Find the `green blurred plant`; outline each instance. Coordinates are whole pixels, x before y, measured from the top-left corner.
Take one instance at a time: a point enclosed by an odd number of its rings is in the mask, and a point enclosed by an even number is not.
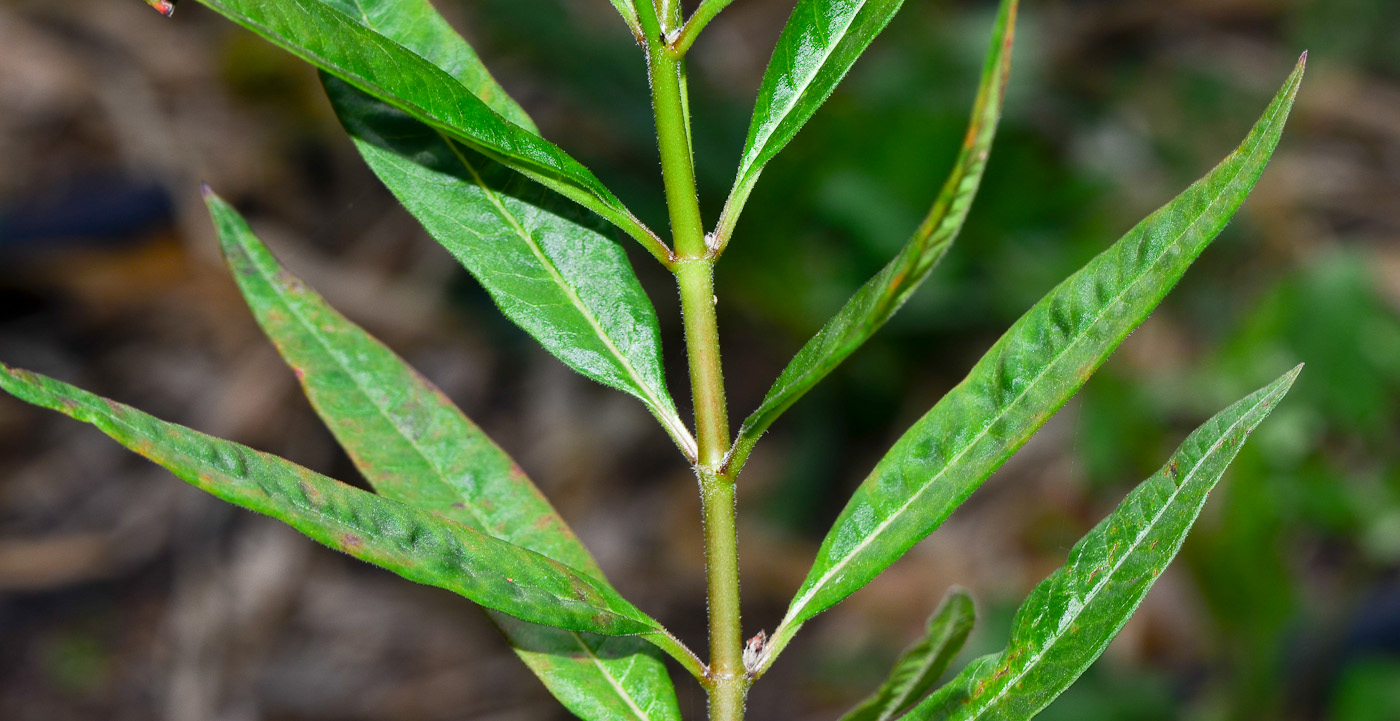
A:
[[[585,167],[542,137],[528,115],[495,81],[471,48],[425,0],[201,0],[205,4],[318,67],[331,105],[367,163],[398,199],[484,286],[505,314],[578,373],[641,399],[692,466],[699,481],[704,519],[710,638],[708,663],[613,588],[582,544],[513,461],[425,379],[282,268],[233,208],[204,189],[230,267],[255,317],[297,374],[312,404],[377,493],[366,492],[263,453],[166,422],[44,376],[0,366],[0,385],[17,397],[88,422],[194,485],[237,505],[281,519],[316,540],[414,580],[455,592],[484,606],[519,655],[568,709],[584,719],[678,719],[679,711],[662,653],[693,675],[709,694],[711,720],[741,719],[747,690],[768,670],[803,624],[868,583],[939,525],[1069,399],[1171,289],[1244,201],[1276,145],[1301,80],[1304,57],[1237,151],[1045,296],[1019,319],[955,387],[899,439],[860,486],[829,532],[778,628],[742,640],[738,584],[735,484],[757,441],[776,420],[869,338],[900,308],[950,249],[978,191],[1000,116],[1017,14],[1017,0],[1002,0],[965,141],[931,210],[897,254],[799,351],[760,404],[731,437],[715,311],[714,270],[765,167],[803,127],[901,6],[900,0],[798,0],[763,79],[735,181],[714,229],[706,233],[697,196],[685,57],[695,39],[730,0],[704,0],[687,21],[677,0],[613,0],[648,63],[671,241],[651,230]],[[941,688],[936,685],[972,629],[973,601],[954,590],[880,688],[844,719],[1027,719],[1041,711],[1097,659],[1177,552],[1211,491],[1246,439],[1291,388],[1297,367],[1209,419],[1070,552],[1067,564],[1037,586],[1015,615],[1007,648],[974,661]],[[623,251],[600,220],[634,239],[678,279],[695,415],[693,435],[666,389],[656,316]],[[173,3],[148,0],[168,16]]]

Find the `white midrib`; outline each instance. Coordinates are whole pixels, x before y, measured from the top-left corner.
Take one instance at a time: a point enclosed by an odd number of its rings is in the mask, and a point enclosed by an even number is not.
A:
[[[904,513],[951,468],[986,436],[997,422],[1019,404],[1059,361],[1086,337],[1087,333],[1080,333],[1071,343],[1067,344],[999,414],[989,423],[914,494],[893,513],[886,517],[849,552],[814,582],[808,590],[795,600],[780,626],[786,626],[797,617],[816,594],[834,576],[842,570],[900,516]],[[1260,143],[1240,165],[1233,175],[1222,184],[1223,188],[1183,230],[1170,243],[1175,245],[1200,222],[1203,217],[1217,204],[1228,188],[1245,168],[1251,166],[1258,151],[1268,143]],[[1136,287],[1150,271],[1144,271],[1103,306],[1090,325],[1094,327],[1103,320],[1108,310],[1132,289]],[[1260,127],[1271,129],[1277,116],[1288,104],[1282,102],[1267,122]],[[1168,254],[1164,251],[1152,265],[1154,267]]]
[[[543,253],[534,238],[500,200],[497,195],[483,180],[474,166],[459,150],[449,136],[439,130],[437,133],[454,155],[471,174],[479,188],[521,239],[528,246],[555,283],[567,296],[571,303],[585,320],[608,351],[625,371],[643,395],[643,401],[678,442],[689,435],[680,419],[667,411],[667,407],[654,393],[650,385],[644,381],[629,359],[618,349],[591,310],[583,302],[551,261]]]
[[[820,62],[814,64],[812,72],[805,77],[800,85],[792,94],[780,113],[769,115],[779,119],[767,125],[766,129],[756,134],[750,148],[757,149],[766,144],[778,127],[803,97],[823,68],[855,23],[857,17],[870,0],[862,0],[854,12],[850,13],[850,21],[826,44],[826,52],[822,54]],[[744,167],[739,176],[743,177],[753,172],[755,165],[754,159],[760,153],[756,153],[751,157],[745,158]]]
[[[1162,504],[1158,511],[1109,570],[1086,597],[1080,611],[1067,619],[1071,621],[1082,616],[1108,583],[1149,536],[1168,509],[1172,508],[1186,487],[1193,481],[1195,476],[1211,457],[1218,453],[1225,443],[1262,403],[1267,403],[1273,394],[1268,394],[1243,414],[1222,433],[1207,451],[1185,476],[1181,483],[1176,485],[1168,501]],[[1062,632],[1055,636],[1028,660],[1021,671],[1007,679],[996,694],[985,701],[970,719],[975,719],[1007,694],[1019,680],[1025,677],[1064,636]],[[1061,623],[1060,628],[1066,628],[1067,624]]]
[[[583,650],[605,678],[636,716],[640,719],[646,719],[650,718],[637,704],[630,693],[623,687],[618,679],[613,675],[602,661],[584,641],[578,632],[570,631],[571,636]]]

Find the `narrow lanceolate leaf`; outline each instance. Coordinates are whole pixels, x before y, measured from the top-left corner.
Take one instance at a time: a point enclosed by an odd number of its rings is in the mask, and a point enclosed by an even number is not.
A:
[[[1103,651],[1146,596],[1152,585],[1177,553],[1212,490],[1249,435],[1287,393],[1302,366],[1228,408],[1192,433],[1160,470],[1133,490],[1118,508],[1073,547],[1065,566],[1038,584],[1015,615],[1010,642],[1004,651],[972,662],[961,674],[902,718],[908,721],[1023,721],[1034,716],[1074,682]]]
[[[1001,113],[1003,95],[1009,71],[1018,0],[1003,0],[963,146],[948,179],[925,220],[897,256],[851,297],[842,309],[802,348],[779,377],[758,408],[743,422],[730,463],[731,473],[738,470],[761,435],[786,410],[874,334],[909,298],[949,249],[962,226],[980,184]]]
[[[694,456],[694,444],[665,386],[657,318],[620,245],[561,209],[549,193],[440,132],[334,78],[323,79],[333,107],[369,166],[422,225],[482,283],[506,316],[530,333],[549,351],[587,377],[641,398],[684,452]]]
[[[431,62],[364,24],[363,18],[346,14],[326,0],[199,0],[211,8],[323,70],[388,103],[499,162],[530,177],[601,215],[652,249],[658,241],[591,172],[559,148],[498,114],[467,87]]]
[[[890,676],[877,692],[843,717],[840,721],[886,721],[919,701],[930,691],[959,652],[973,627],[975,619],[975,608],[972,598],[964,589],[952,589],[930,618],[925,636],[907,650],[896,662]]]
[[[799,0],[781,34],[762,80],[736,180],[721,217],[717,233],[722,239],[727,238],[753,187],[766,164],[782,150],[828,98],[859,57],[899,10],[904,0]]]
[[[829,532],[774,641],[779,649],[796,626],[862,587],[933,530],[1072,396],[1120,342],[1149,314],[1233,215],[1257,180],[1278,141],[1303,73],[1303,59],[1240,147],[1206,175],[1053,290],[1012,326],[965,378],[896,442],[858,489]]]
[[[260,324],[299,377],[310,401],[365,477],[381,495],[427,510],[558,561],[607,586],[607,581],[590,554],[521,469],[434,386],[378,341],[334,310],[323,299],[282,268],[233,209],[212,195],[208,200],[231,271]],[[515,649],[563,703],[582,719],[678,720],[680,716],[672,686],[655,648],[637,637],[610,637],[531,624],[489,611]]]
[[[321,475],[280,458],[160,420],[142,412],[41,375],[0,365],[0,388],[21,399],[92,424],[123,445],[162,466],[193,485],[235,505],[282,520],[313,539],[414,581],[450,590],[480,604],[534,623],[612,635],[655,633],[661,628],[610,588],[565,565],[426,511],[369,493]]]

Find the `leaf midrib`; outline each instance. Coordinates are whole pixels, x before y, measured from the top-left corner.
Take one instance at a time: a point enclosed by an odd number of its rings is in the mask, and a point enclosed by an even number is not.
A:
[[[593,312],[582,300],[553,263],[540,249],[532,234],[523,227],[513,213],[502,203],[494,190],[485,183],[475,166],[461,153],[452,139],[440,131],[436,131],[458,160],[471,175],[482,192],[511,227],[519,238],[528,246],[555,283],[565,294],[575,308],[585,319],[598,338],[643,394],[643,401],[666,427],[673,437],[680,443],[689,436],[689,432],[674,414],[670,412],[655,394],[653,388],[643,379],[628,357],[618,349]]]
[[[1246,422],[1262,403],[1267,403],[1273,394],[1267,394],[1245,412],[1223,432],[1185,476],[1180,484],[1176,484],[1167,502],[1163,503],[1151,520],[1135,538],[1128,548],[1102,577],[1103,581],[1094,585],[1078,611],[1070,615],[1068,620],[1079,619],[1116,574],[1152,532],[1169,509],[1173,508],[1183,492],[1195,480],[1194,476],[1206,465],[1207,461],[1217,454],[1237,428]],[[1003,683],[997,694],[986,700],[970,719],[975,719],[1007,694],[1017,682],[1025,677],[1065,635],[1062,630],[1069,627],[1066,623],[1060,623],[1056,632],[1038,653],[1034,653],[1022,669]]]
[[[856,547],[825,573],[794,604],[784,620],[783,626],[797,616],[829,579],[872,543],[897,518],[901,516],[950,468],[990,433],[990,429],[1025,397],[1066,354],[1083,340],[1088,334],[1081,332],[1073,341],[1065,346],[1006,407],[1006,411],[999,414],[989,423],[915,494],[894,513],[890,515],[860,541]],[[1268,143],[1260,143],[1222,185],[1222,189],[1188,225],[1171,242],[1172,247],[1177,245],[1219,201],[1245,168],[1251,165],[1260,148]],[[1115,304],[1148,275],[1151,271],[1144,271],[1108,302],[1096,316],[1090,327],[1097,325],[1107,314],[1107,309]],[[1278,115],[1287,105],[1280,104],[1263,127],[1264,132],[1271,130]],[[1168,254],[1164,251],[1151,264],[1155,267]]]
[[[822,54],[820,62],[816,64],[812,72],[804,80],[797,91],[793,93],[790,100],[780,114],[769,116],[778,118],[774,122],[767,124],[766,133],[761,127],[754,137],[754,141],[750,146],[750,152],[758,150],[770,140],[778,128],[790,115],[792,111],[805,95],[828,61],[834,54],[870,0],[861,0],[855,11],[850,14],[851,19],[827,45],[827,51]],[[752,173],[755,167],[762,166],[755,160],[763,154],[760,150],[745,158],[741,178]]]

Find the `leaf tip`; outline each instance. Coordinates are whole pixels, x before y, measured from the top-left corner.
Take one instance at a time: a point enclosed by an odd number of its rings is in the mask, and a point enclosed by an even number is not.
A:
[[[215,198],[216,196],[214,192],[208,183],[201,181],[200,184],[200,190],[202,198],[206,201],[206,203]]]
[[[1305,363],[1299,363],[1283,376],[1286,380],[1285,389],[1291,386],[1301,372],[1305,365]]]

